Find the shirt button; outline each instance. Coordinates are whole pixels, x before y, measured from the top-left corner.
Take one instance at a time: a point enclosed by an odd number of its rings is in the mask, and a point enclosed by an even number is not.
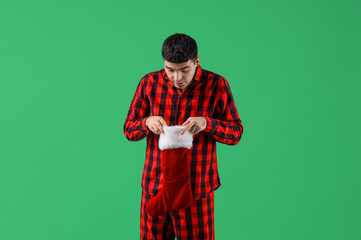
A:
[[[181,112],[179,110],[178,115],[181,115]]]
[[[183,98],[183,95],[180,95],[180,98]]]

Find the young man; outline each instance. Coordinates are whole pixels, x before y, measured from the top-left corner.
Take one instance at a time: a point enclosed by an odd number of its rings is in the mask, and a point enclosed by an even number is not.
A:
[[[216,141],[230,145],[236,145],[240,141],[243,131],[243,126],[239,117],[229,85],[226,79],[220,75],[202,68],[199,64],[200,59],[198,52],[196,41],[186,34],[173,34],[163,42],[162,55],[164,62],[164,69],[148,73],[140,80],[130,106],[124,126],[125,137],[130,141],[139,141],[147,136],[147,147],[145,163],[142,176],[142,189],[140,231],[140,239],[176,239],[206,239],[214,239],[214,191],[221,185],[217,166]],[[187,131],[193,134],[193,143],[190,170],[191,187],[194,199],[191,205],[184,209],[155,217],[150,216],[146,211],[146,206],[150,198],[156,196],[161,190],[163,186],[160,152],[158,145],[159,135],[164,132],[162,127],[179,125],[186,126],[179,134],[183,134]]]

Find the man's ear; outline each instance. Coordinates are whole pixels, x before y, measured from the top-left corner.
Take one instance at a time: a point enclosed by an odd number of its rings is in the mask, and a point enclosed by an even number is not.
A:
[[[197,66],[198,66],[200,59],[200,57],[198,56],[195,62]]]

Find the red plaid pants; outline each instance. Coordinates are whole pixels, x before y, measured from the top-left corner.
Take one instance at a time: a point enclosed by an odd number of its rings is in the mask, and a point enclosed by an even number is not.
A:
[[[176,236],[178,240],[185,240],[189,239],[198,240],[215,240],[214,231],[214,191],[204,198],[196,200],[187,208],[154,218],[148,215],[145,209],[146,205],[150,198],[150,195],[144,191],[142,191],[140,221],[140,240],[174,240]]]

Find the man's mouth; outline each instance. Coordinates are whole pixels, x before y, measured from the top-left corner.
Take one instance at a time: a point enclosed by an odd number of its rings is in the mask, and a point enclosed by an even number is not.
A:
[[[182,84],[183,86],[183,82],[176,82],[176,84],[181,86]]]

